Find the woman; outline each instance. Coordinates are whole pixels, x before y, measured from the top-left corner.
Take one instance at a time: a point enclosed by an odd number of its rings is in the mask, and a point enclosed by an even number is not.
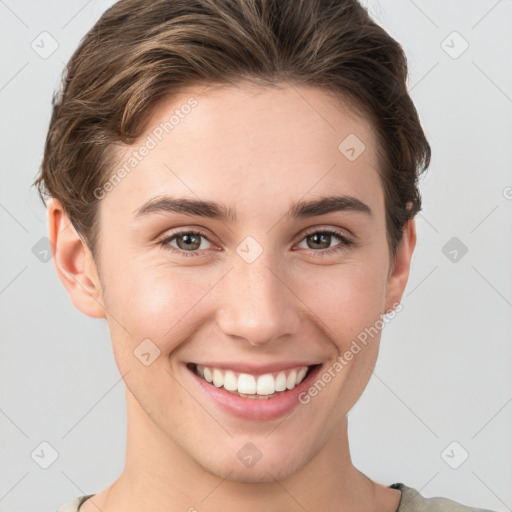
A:
[[[416,241],[414,218],[421,208],[417,176],[430,165],[430,148],[406,88],[407,63],[400,45],[375,23],[355,0],[161,0],[121,0],[108,10],[86,36],[70,61],[61,96],[56,99],[40,175],[36,181],[42,198],[49,197],[49,227],[57,272],[76,307],[88,316],[107,319],[117,365],[125,382],[128,418],[126,462],[120,478],[96,494],[80,496],[61,507],[61,512],[196,511],[370,511],[475,510],[445,498],[426,498],[402,482],[388,486],[371,480],[352,465],[347,433],[347,415],[364,391],[376,361],[382,325],[400,306]]]

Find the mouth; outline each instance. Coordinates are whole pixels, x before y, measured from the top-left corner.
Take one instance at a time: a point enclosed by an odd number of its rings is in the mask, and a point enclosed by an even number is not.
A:
[[[252,399],[270,399],[278,396],[296,388],[301,382],[305,380],[313,368],[320,365],[299,366],[276,372],[268,373],[257,375],[249,373],[243,373],[225,369],[205,366],[194,363],[189,363],[187,367],[206,382],[240,397]]]
[[[316,364],[291,367],[268,373],[246,373],[224,368],[203,365],[195,363],[187,363],[186,367],[189,374],[207,400],[205,407],[217,407],[233,416],[254,421],[262,421],[276,419],[290,413],[302,403],[300,398],[313,383],[323,364]]]

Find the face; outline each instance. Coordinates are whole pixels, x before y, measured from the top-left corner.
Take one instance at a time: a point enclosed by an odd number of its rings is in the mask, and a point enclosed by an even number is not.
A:
[[[382,315],[399,302],[405,286],[414,237],[398,251],[396,267],[390,260],[386,238],[384,196],[376,156],[376,139],[370,124],[318,88],[282,86],[278,88],[192,88],[159,105],[138,142],[120,152],[117,169],[127,169],[99,200],[100,215],[98,300],[104,305],[117,364],[127,387],[129,422],[182,451],[192,461],[213,474],[245,482],[268,481],[269,471],[276,479],[291,475],[324,448],[365,388],[376,360],[380,333],[361,343],[361,334],[378,325]],[[357,339],[361,350],[346,357]],[[82,302],[81,310],[94,317],[90,310]]]

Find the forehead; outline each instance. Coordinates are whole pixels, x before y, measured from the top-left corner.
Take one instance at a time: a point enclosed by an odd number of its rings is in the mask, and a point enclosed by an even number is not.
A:
[[[333,192],[353,195],[369,203],[371,196],[380,196],[382,191],[377,164],[376,139],[372,124],[352,109],[349,104],[317,87],[280,84],[278,87],[244,86],[198,86],[189,88],[160,102],[153,111],[144,132],[134,144],[118,151],[116,170],[124,166],[127,175],[109,194],[109,200],[121,199],[137,206],[154,196],[171,192],[182,197],[213,199],[248,209],[247,214],[261,213],[263,197],[266,206]],[[374,204],[380,198],[373,197]]]

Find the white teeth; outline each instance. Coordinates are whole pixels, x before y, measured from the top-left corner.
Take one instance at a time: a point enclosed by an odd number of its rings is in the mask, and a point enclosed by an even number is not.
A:
[[[234,373],[229,370],[225,372],[224,377],[224,383],[223,385],[226,390],[231,391],[236,391],[238,387],[238,380]]]
[[[288,376],[287,380],[286,381],[286,385],[287,389],[291,389],[296,386],[297,375],[295,370],[292,370]]]
[[[212,373],[210,369],[206,367],[202,367],[203,372],[204,374],[204,378],[206,381],[211,383],[213,379],[212,378]]]
[[[259,376],[243,373],[237,374],[232,371],[206,367],[198,364],[196,367],[196,373],[206,381],[218,387],[223,387],[227,390],[248,398],[272,398],[277,393],[292,389],[298,385],[305,377],[309,367],[305,366],[287,371],[281,371],[276,374],[267,373]]]
[[[306,374],[308,369],[307,367],[302,367],[297,373],[297,382],[299,382],[300,383],[304,378]]]
[[[213,383],[216,387],[220,387],[223,385],[224,381],[224,377],[221,371],[217,369],[214,369],[213,372]]]
[[[275,381],[275,391],[279,392],[287,390],[286,389],[286,383],[287,381],[285,373],[282,371],[278,373],[278,374]]]
[[[249,374],[245,374],[241,373],[238,378],[238,392],[246,394],[252,394],[256,393],[256,382],[255,377]]]
[[[258,377],[256,393],[259,395],[272,395],[275,391],[275,383],[274,379],[271,374],[265,374]]]

